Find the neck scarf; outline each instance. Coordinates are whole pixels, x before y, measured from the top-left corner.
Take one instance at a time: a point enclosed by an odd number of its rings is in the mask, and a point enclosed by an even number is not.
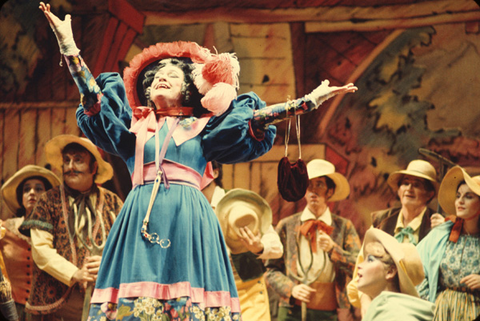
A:
[[[409,226],[405,227],[407,228],[401,228],[399,232],[399,233],[394,236],[396,240],[400,243],[403,243],[405,237],[408,237],[408,239],[410,243],[416,246],[417,244],[417,242],[414,235],[414,230]]]
[[[99,194],[99,189],[94,183],[90,189],[90,190],[83,192],[71,189],[67,185],[63,185],[68,196],[68,203],[73,209],[68,216],[68,228],[70,236],[73,240],[76,235],[80,239],[78,240],[91,251],[95,248],[96,249],[101,253],[101,249],[103,249],[104,241],[99,245],[95,244],[93,236],[93,230],[97,219],[100,220],[100,225],[102,225],[102,229],[104,229],[102,216],[97,214],[96,207],[97,197]]]
[[[333,227],[328,225],[324,222],[319,220],[313,220],[313,219],[307,221],[301,225],[300,229],[300,233],[306,238],[310,241],[311,247],[313,252],[315,253],[317,252],[316,231],[322,231],[329,235],[333,232]]]

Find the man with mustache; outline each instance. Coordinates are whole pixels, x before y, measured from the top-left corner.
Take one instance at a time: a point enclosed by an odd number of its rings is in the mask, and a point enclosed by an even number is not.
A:
[[[280,259],[268,260],[266,278],[268,283],[280,296],[278,316],[277,321],[312,320],[350,320],[354,317],[352,308],[347,298],[345,287],[351,275],[360,247],[360,240],[354,226],[351,221],[331,213],[327,203],[343,200],[348,197],[350,190],[348,182],[343,175],[335,171],[335,166],[326,160],[316,159],[307,164],[307,170],[309,178],[309,184],[305,197],[308,204],[303,211],[281,220],[278,224],[276,229],[284,246],[284,255]],[[302,314],[305,310],[306,304],[306,319]]]
[[[113,172],[111,165],[103,160],[97,148],[90,140],[72,135],[60,135],[49,141],[45,147],[47,161],[56,169],[63,173],[63,184],[50,190],[42,195],[32,213],[26,217],[20,229],[26,234],[30,233],[32,244],[32,256],[35,263],[33,271],[32,289],[25,309],[32,314],[32,321],[49,320],[81,320],[84,306],[85,289],[95,281],[101,260],[101,253],[112,225],[123,204],[122,200],[116,194],[96,185],[103,183],[112,178]]]

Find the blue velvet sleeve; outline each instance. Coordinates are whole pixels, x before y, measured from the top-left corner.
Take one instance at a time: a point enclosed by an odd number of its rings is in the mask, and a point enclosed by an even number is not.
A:
[[[102,73],[96,79],[97,84],[101,89],[103,96],[101,99],[101,110],[96,114],[91,116],[85,115],[82,104],[78,107],[76,115],[78,125],[84,134],[97,146],[109,153],[118,155],[125,160],[134,155],[135,149],[135,134],[129,131],[132,116],[132,112],[126,97],[125,87],[121,76],[117,73]]]
[[[268,152],[272,148],[276,132],[276,126],[269,126],[266,131],[263,139],[258,140],[250,134],[250,122],[252,119],[254,110],[266,107],[266,104],[254,93],[248,93],[239,96],[232,103],[227,111],[219,117],[212,117],[204,130],[204,134],[202,140],[204,155],[208,161],[215,160],[221,163],[230,164],[249,161],[257,158]]]

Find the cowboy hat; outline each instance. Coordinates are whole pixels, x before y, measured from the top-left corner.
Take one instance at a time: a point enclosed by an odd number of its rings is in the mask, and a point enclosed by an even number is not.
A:
[[[41,177],[45,179],[54,187],[60,185],[61,183],[60,179],[51,171],[43,167],[34,165],[26,165],[18,171],[11,177],[5,182],[1,189],[2,196],[4,201],[10,210],[15,213],[23,206],[18,202],[17,195],[17,189],[22,182],[29,178],[37,177]]]
[[[371,242],[378,242],[382,244],[386,251],[391,257],[397,269],[400,291],[401,293],[419,297],[418,293],[415,286],[421,283],[425,277],[422,262],[419,254],[415,246],[409,243],[400,243],[391,235],[379,229],[371,228],[365,233],[363,249],[365,258],[366,256],[365,249],[367,244]]]
[[[335,184],[335,189],[333,195],[327,201],[331,202],[343,200],[347,198],[350,192],[350,188],[349,184],[347,180],[341,173],[335,172],[335,166],[331,163],[325,160],[321,159],[314,159],[307,164],[307,171],[309,180],[317,177],[326,176],[330,178]]]
[[[408,175],[424,179],[431,182],[437,192],[438,188],[438,183],[436,179],[437,176],[435,168],[428,162],[424,160],[412,160],[408,165],[406,169],[393,172],[389,175],[387,182],[390,187],[396,192],[399,186],[399,181],[405,176],[403,175]]]
[[[107,181],[113,177],[113,168],[108,162],[104,161],[98,149],[89,139],[72,135],[60,135],[53,138],[45,144],[46,159],[52,166],[60,172],[62,172],[63,160],[62,152],[65,146],[71,143],[77,143],[85,148],[94,156],[98,166],[97,172],[94,183],[101,184]]]
[[[255,236],[259,231],[262,236],[268,230],[272,223],[272,212],[268,203],[259,195],[252,191],[238,188],[231,190],[221,199],[216,208],[216,213],[220,223],[226,242],[233,254],[243,253],[249,251],[244,246],[240,240],[240,235],[239,228],[247,226]]]
[[[455,166],[448,171],[445,176],[440,186],[438,194],[438,200],[443,210],[450,215],[456,215],[455,200],[458,187],[463,180],[467,185],[475,194],[480,196],[480,176],[471,177],[464,169],[459,166]]]

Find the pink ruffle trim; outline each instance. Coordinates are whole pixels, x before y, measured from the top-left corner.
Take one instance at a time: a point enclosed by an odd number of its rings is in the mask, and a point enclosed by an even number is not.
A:
[[[108,302],[118,303],[118,298],[150,297],[162,300],[168,300],[181,297],[190,297],[194,303],[196,303],[203,307],[213,307],[230,306],[233,313],[240,312],[240,305],[239,298],[232,298],[229,292],[225,291],[206,291],[202,288],[192,288],[189,282],[182,282],[166,285],[153,282],[138,282],[136,283],[122,284],[119,289],[112,288],[102,289],[95,289],[90,302],[100,304]]]

